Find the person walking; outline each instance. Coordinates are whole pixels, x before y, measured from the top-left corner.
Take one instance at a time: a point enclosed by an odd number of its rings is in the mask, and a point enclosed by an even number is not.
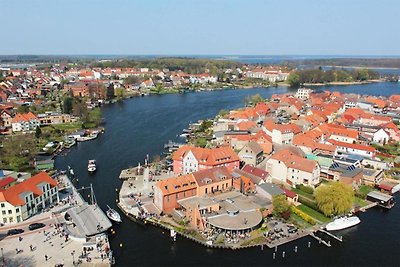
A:
[[[48,256],[46,254],[45,256],[45,261],[49,260],[48,259]]]
[[[34,246],[30,245],[30,251],[33,251],[33,247]]]

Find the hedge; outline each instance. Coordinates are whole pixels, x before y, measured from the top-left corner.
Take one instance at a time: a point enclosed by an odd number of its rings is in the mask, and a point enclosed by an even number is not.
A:
[[[308,223],[312,225],[315,225],[316,223],[316,221],[310,216],[304,212],[293,206],[292,205],[291,210],[292,212]]]

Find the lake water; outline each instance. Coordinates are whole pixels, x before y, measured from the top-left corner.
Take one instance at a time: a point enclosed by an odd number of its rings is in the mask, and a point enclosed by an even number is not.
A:
[[[247,96],[259,93],[266,98],[274,94],[286,93],[290,91],[287,87],[261,88],[154,96],[130,99],[124,102],[105,106],[102,111],[106,122],[105,133],[95,140],[79,144],[71,150],[69,155],[56,158],[56,168],[65,170],[69,164],[73,168],[81,186],[93,185],[98,204],[105,209],[107,204],[115,208],[116,190],[122,184],[118,177],[122,169],[134,166],[143,161],[148,153],[151,159],[154,155],[162,153],[164,144],[170,140],[180,140],[177,136],[192,122],[205,118],[212,118],[222,109],[231,109],[243,107],[243,99]],[[167,265],[182,266],[210,265],[215,266],[257,266],[276,265],[280,266],[295,265],[307,266],[312,265],[397,265],[400,259],[398,251],[400,236],[400,208],[397,204],[390,212],[376,208],[360,215],[361,224],[353,228],[341,232],[344,238],[342,244],[331,239],[332,247],[328,248],[309,238],[299,240],[279,248],[276,259],[272,259],[273,250],[256,248],[236,251],[208,249],[178,236],[177,242],[172,242],[168,233],[163,233],[163,230],[150,226],[145,228],[124,218],[120,225],[115,226],[116,234],[109,238],[117,259],[115,263],[119,266],[163,266]],[[395,93],[400,93],[400,84],[382,83],[370,85],[329,87],[323,89],[351,92],[389,95]],[[87,173],[87,161],[93,158],[97,160],[98,171],[93,175]],[[298,246],[298,252],[294,253],[294,246]],[[286,253],[286,257],[282,258],[283,249]],[[311,248],[307,247],[307,242],[311,242]],[[119,244],[123,244],[123,249],[119,248]]]

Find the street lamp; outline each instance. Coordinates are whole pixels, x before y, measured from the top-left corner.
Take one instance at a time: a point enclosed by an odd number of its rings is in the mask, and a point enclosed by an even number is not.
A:
[[[75,251],[74,249],[71,253],[71,254],[73,258],[73,265],[75,262],[74,257]]]
[[[1,248],[2,262],[3,267],[4,265],[4,264],[5,260],[4,262],[3,248]]]

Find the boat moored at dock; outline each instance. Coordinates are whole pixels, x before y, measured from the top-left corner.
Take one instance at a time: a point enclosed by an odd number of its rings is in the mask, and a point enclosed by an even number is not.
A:
[[[120,223],[122,222],[120,214],[118,212],[107,205],[108,209],[106,212],[107,217],[113,221]]]
[[[356,216],[352,216],[348,217],[346,216],[334,220],[333,222],[327,224],[326,226],[326,230],[329,231],[333,231],[345,229],[356,225],[360,223],[361,222],[359,218]]]

